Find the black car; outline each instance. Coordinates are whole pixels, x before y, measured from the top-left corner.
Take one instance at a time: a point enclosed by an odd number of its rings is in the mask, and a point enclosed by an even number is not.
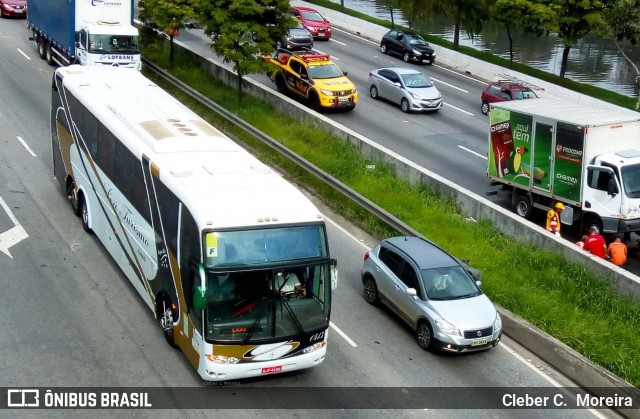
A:
[[[383,36],[380,46],[381,52],[385,54],[396,54],[402,56],[405,62],[414,61],[431,64],[435,61],[436,55],[435,51],[430,47],[428,42],[418,34],[413,32],[392,29]]]
[[[313,39],[312,35],[302,24],[298,23],[295,27],[291,28],[288,33],[279,40],[277,44],[278,49],[282,48],[291,51],[305,49],[313,49]]]

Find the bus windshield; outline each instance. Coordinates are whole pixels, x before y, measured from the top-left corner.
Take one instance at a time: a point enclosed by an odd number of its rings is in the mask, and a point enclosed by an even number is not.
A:
[[[327,329],[329,323],[330,293],[330,266],[328,260],[326,263],[292,266],[285,268],[219,272],[206,271],[206,301],[204,335],[207,341],[213,343],[229,343],[246,344],[250,342],[289,338],[308,332]]]
[[[324,224],[310,224],[312,225],[292,226],[270,228],[206,232],[204,237],[205,249],[205,268],[241,267],[261,265],[271,265],[276,262],[287,262],[328,257],[325,228]]]

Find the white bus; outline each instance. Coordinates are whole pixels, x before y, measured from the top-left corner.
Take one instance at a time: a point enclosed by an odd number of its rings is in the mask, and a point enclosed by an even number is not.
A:
[[[51,134],[54,173],[85,231],[95,233],[155,315],[169,343],[180,348],[204,380],[217,381],[246,378],[313,367],[325,359],[332,291],[337,285],[336,261],[330,258],[325,223],[318,209],[296,188],[135,69],[73,66],[58,68],[54,74],[51,113]],[[283,284],[285,270],[294,274]]]

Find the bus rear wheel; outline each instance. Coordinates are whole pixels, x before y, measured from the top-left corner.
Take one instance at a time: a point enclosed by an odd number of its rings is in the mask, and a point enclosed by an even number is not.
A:
[[[84,230],[88,233],[92,234],[93,232],[89,225],[89,214],[88,207],[86,201],[82,195],[80,199],[81,203],[81,216],[82,226]]]
[[[82,213],[82,203],[83,197],[82,193],[75,188],[75,185],[72,181],[67,190],[67,195],[71,203],[72,210],[74,214],[79,217]]]
[[[171,347],[178,348],[178,346],[175,342],[173,323],[173,314],[170,303],[168,302],[166,298],[163,298],[159,305],[158,310],[158,317],[160,321],[160,325],[163,332],[164,337],[167,342]]]

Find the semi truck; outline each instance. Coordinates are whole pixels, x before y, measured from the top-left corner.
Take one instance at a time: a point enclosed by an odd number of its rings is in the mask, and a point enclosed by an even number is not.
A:
[[[624,110],[601,109],[549,98],[494,103],[490,105],[489,144],[487,174],[492,182],[511,194],[512,210],[521,217],[530,218],[535,208],[548,210],[557,202],[563,203],[565,207],[561,214],[561,223],[580,226],[581,235],[593,226],[601,233],[621,233],[628,237],[630,233],[640,231],[640,113]]]
[[[27,18],[27,28],[33,32],[33,39],[36,43],[39,56],[52,65],[57,64],[63,66],[72,64],[116,66],[141,69],[140,51],[138,47],[139,31],[133,24],[133,0],[38,0],[30,3]]]

